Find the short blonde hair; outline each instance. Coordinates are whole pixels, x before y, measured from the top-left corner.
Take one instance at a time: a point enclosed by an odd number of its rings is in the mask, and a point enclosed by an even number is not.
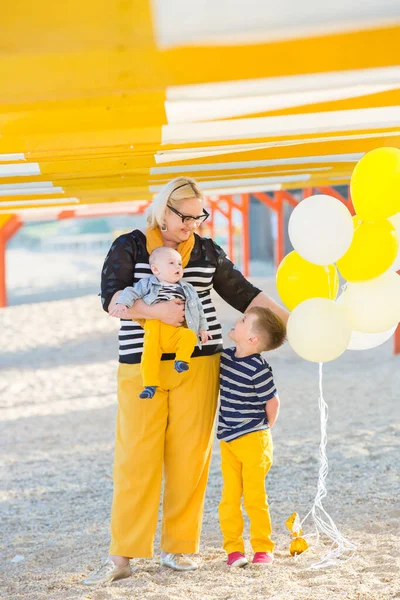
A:
[[[156,196],[147,211],[147,224],[150,229],[160,228],[164,225],[164,221],[167,204],[178,210],[181,202],[188,199],[197,198],[203,201],[203,196],[197,184],[193,179],[186,177],[177,177],[165,185]]]
[[[252,314],[256,316],[252,326],[252,330],[260,339],[261,351],[266,351],[276,349],[284,343],[286,339],[286,327],[282,319],[275,314],[270,309],[261,307],[254,307],[248,310],[246,314]]]

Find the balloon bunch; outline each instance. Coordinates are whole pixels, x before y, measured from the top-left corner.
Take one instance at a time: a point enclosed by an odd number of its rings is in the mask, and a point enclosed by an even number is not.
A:
[[[277,271],[277,288],[283,302],[291,311],[287,329],[289,342],[297,354],[309,361],[322,363],[336,359],[347,349],[360,350],[378,346],[392,335],[400,320],[400,275],[396,273],[400,268],[400,149],[385,147],[370,151],[357,163],[351,178],[351,195],[356,214],[353,218],[346,206],[331,196],[317,195],[306,198],[294,209],[289,222],[289,236],[294,250],[283,259]],[[347,283],[342,294],[337,298],[339,290],[339,273]]]

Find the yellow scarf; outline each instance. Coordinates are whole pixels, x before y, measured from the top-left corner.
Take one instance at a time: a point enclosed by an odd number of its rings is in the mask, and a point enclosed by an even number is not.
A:
[[[146,228],[146,247],[149,254],[155,249],[159,247],[164,245],[161,233],[158,227],[154,229]],[[184,269],[189,262],[192,250],[193,250],[195,239],[193,232],[186,241],[179,244],[177,250],[181,254],[182,260],[182,265]]]

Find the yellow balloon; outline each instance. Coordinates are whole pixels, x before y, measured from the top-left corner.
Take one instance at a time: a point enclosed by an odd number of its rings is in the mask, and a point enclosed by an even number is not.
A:
[[[277,286],[278,292],[282,300],[290,311],[305,300],[316,297],[334,300],[337,296],[339,284],[339,279],[336,267],[332,264],[325,267],[311,263],[302,258],[296,251],[292,251],[282,260],[277,271]]]
[[[309,544],[308,543],[305,539],[301,537],[297,537],[291,541],[289,549],[292,556],[301,554],[309,548]]]
[[[353,239],[349,249],[336,263],[337,267],[343,278],[351,282],[357,282],[364,281],[378,277],[391,267],[396,257],[398,248],[398,240],[395,228],[386,218],[375,222],[363,222],[355,215],[353,222],[355,229]]]
[[[351,178],[351,196],[355,211],[362,220],[369,221],[390,217],[400,211],[400,150],[392,147],[381,147],[373,150],[364,155],[356,165]]]

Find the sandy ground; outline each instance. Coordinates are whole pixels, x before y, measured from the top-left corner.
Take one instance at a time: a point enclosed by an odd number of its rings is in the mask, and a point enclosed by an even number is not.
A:
[[[0,386],[2,478],[1,561],[0,597],[9,600],[131,599],[168,600],[199,599],[210,600],[323,600],[330,599],[385,600],[400,598],[399,556],[399,420],[400,357],[393,357],[391,341],[376,350],[360,353],[348,353],[324,367],[324,395],[329,407],[328,438],[329,474],[325,506],[342,532],[359,547],[353,560],[321,571],[306,569],[325,550],[317,546],[295,563],[288,553],[289,535],[284,522],[295,509],[303,517],[311,506],[317,485],[319,432],[318,391],[318,366],[300,360],[287,345],[270,356],[282,402],[280,420],[274,429],[275,463],[267,480],[276,544],[275,564],[267,573],[250,568],[230,571],[225,564],[216,512],[221,489],[218,446],[215,447],[205,509],[199,572],[181,575],[159,567],[156,560],[142,560],[132,578],[97,590],[81,585],[82,578],[99,564],[107,552],[109,516],[112,488],[111,476],[115,414],[117,323],[101,311],[98,298],[93,295],[68,300],[12,306],[0,312]],[[221,302],[219,311],[226,332],[236,313]],[[263,280],[264,289],[274,294],[273,281]],[[306,533],[312,533],[312,522],[307,522]],[[11,562],[18,555],[25,557],[21,562]]]

